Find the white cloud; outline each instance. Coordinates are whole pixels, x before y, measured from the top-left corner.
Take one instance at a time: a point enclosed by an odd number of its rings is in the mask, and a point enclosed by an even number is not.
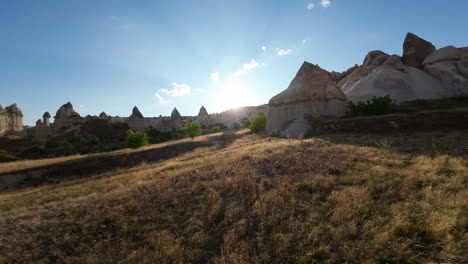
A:
[[[213,72],[210,77],[212,79],[210,80],[217,81],[221,78],[220,77],[219,72]]]
[[[259,64],[255,59],[252,59],[251,62],[243,65],[243,69],[238,72],[234,73],[234,76],[240,76],[245,74],[249,72],[250,70],[263,66],[263,64]]]
[[[267,48],[266,46],[262,46],[261,48],[263,52],[266,52]]]
[[[331,3],[331,0],[321,0],[321,1],[320,3],[323,8],[327,8],[330,7]]]
[[[288,55],[292,53],[292,50],[290,49],[285,49],[277,48],[277,55],[282,56]]]
[[[157,93],[155,93],[155,95],[157,98],[160,104],[168,104],[169,102],[165,100],[162,96]]]
[[[314,4],[313,3],[309,3],[307,6],[307,9],[310,10],[314,8]]]
[[[168,90],[164,88],[160,89],[159,91],[162,93],[175,97],[184,96],[189,95],[191,91],[191,87],[189,85],[185,84],[178,84],[175,82],[171,83],[172,89]]]
[[[205,93],[206,91],[206,89],[200,88],[196,88],[195,90],[200,93]]]

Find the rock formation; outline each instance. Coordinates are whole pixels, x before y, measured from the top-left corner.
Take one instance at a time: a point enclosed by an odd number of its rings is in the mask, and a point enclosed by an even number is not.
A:
[[[403,46],[403,63],[408,66],[413,67],[421,67],[423,62],[427,56],[436,50],[433,44],[411,33],[408,33],[405,39]]]
[[[207,127],[211,125],[211,119],[205,107],[203,105],[200,109],[198,114],[196,118],[196,122],[198,122],[203,127]]]
[[[74,111],[73,105],[69,102],[63,105],[58,109],[54,118],[54,133],[58,133],[62,130],[66,130],[74,127],[78,125],[84,121],[84,120],[78,113]]]
[[[286,90],[270,99],[269,103],[270,109],[268,114],[267,131],[271,132],[275,131],[280,132],[282,136],[291,136],[296,137],[302,133],[306,134],[310,128],[304,125],[310,118],[325,117],[337,117],[344,114],[346,109],[346,98],[343,93],[332,78],[331,73],[319,67],[304,61],[304,63],[289,86]]]
[[[294,136],[308,130],[311,118],[336,117],[344,113],[343,105],[345,101],[366,101],[374,97],[389,95],[399,103],[423,100],[434,100],[453,97],[468,96],[468,47],[460,48],[449,46],[438,50],[430,43],[408,32],[404,44],[403,58],[397,55],[390,55],[378,50],[369,52],[365,58],[361,66],[356,66],[343,73],[332,72],[331,74],[321,68],[305,62],[288,88],[284,91],[270,100],[270,111],[268,115],[267,131],[280,131],[282,136],[290,135]]]
[[[145,130],[145,125],[144,118],[142,114],[139,109],[135,106],[132,111],[132,113],[129,118],[128,123],[130,127],[133,131],[142,132],[146,131]]]
[[[178,110],[176,109],[178,108],[174,108],[171,114],[171,124],[173,131],[176,131],[181,129],[182,128],[184,124],[183,119]]]
[[[6,133],[7,132],[21,132],[24,130],[23,119],[23,115],[21,110],[16,104],[12,104],[4,109],[0,106],[0,135],[2,135]]]

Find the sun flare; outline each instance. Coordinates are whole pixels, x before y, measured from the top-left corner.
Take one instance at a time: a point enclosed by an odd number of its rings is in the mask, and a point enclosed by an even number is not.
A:
[[[247,84],[242,82],[237,81],[235,82],[230,82],[225,84],[221,86],[217,94],[216,99],[216,108],[219,112],[238,107],[247,106],[253,104],[253,97],[251,88]]]

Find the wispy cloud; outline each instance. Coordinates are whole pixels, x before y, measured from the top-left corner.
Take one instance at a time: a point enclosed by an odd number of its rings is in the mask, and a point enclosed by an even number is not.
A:
[[[168,104],[169,102],[163,98],[160,94],[156,93],[155,94],[155,95],[157,98],[160,104]]]
[[[292,53],[292,50],[290,49],[285,49],[277,48],[277,55],[282,56],[288,55]]]
[[[266,52],[267,48],[266,46],[262,46],[261,49],[263,52]]]
[[[263,66],[263,64],[259,64],[255,59],[253,59],[249,62],[251,63],[244,64],[242,70],[238,71],[239,72],[234,73],[234,76],[240,76],[246,74],[253,69],[258,68],[262,66]]]
[[[320,3],[323,8],[327,8],[330,7],[331,3],[331,0],[321,0],[321,1]]]
[[[219,72],[213,72],[210,77],[211,79],[211,80],[215,81],[219,81],[220,77]]]
[[[172,89],[168,90],[164,88],[160,89],[159,92],[175,97],[184,96],[189,95],[191,91],[191,87],[189,85],[185,84],[178,84],[175,82],[171,83]]]
[[[309,3],[307,6],[307,9],[310,10],[314,8],[314,4],[313,3]]]
[[[196,88],[195,90],[200,93],[205,93],[206,91],[206,89],[200,88]]]

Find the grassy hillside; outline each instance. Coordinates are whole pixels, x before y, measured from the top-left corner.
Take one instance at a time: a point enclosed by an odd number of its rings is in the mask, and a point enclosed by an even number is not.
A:
[[[303,141],[269,138],[241,133],[228,142],[217,139],[202,138],[210,143],[170,159],[144,163],[120,169],[118,163],[101,172],[67,180],[57,184],[47,184],[0,193],[0,263],[275,263],[462,263],[467,261],[468,233],[468,131],[388,135],[327,135]],[[22,167],[20,163],[0,164],[0,171],[11,172]],[[48,160],[48,165],[60,164],[61,160]],[[27,167],[44,166],[36,161]],[[124,151],[108,155],[127,155]]]

